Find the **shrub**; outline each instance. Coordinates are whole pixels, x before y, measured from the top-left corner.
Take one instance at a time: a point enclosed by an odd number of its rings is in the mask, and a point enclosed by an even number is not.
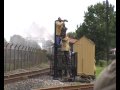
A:
[[[106,66],[106,61],[104,60],[99,60],[99,66],[102,67]]]

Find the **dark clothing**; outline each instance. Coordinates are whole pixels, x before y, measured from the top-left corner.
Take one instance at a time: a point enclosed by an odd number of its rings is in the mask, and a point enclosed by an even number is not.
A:
[[[65,26],[65,24],[62,28],[61,33],[61,37],[64,38],[65,38],[67,29]]]
[[[64,51],[65,60],[64,58],[65,69],[64,69],[65,71],[65,75],[69,77],[70,76],[71,77],[72,73],[71,75],[71,71],[70,60],[69,56],[70,58],[69,51]]]
[[[61,39],[60,36],[56,35],[56,42],[57,46],[60,46]]]
[[[70,62],[69,57],[69,51],[64,51],[65,61],[66,66],[70,65],[69,64],[69,60]]]

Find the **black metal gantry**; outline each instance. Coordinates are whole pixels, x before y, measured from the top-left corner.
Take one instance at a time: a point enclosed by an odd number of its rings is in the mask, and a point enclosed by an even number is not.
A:
[[[56,43],[56,19],[54,23],[55,27],[54,40],[54,56],[53,54],[54,57],[52,69],[53,73],[53,77],[54,79],[62,77],[62,71],[64,70],[68,71],[67,70],[71,71],[72,77],[74,77],[74,79],[77,74],[77,53],[74,53],[71,57],[71,59],[69,67],[68,66],[68,65],[64,64],[66,63],[63,63],[65,59],[64,53],[61,51]]]

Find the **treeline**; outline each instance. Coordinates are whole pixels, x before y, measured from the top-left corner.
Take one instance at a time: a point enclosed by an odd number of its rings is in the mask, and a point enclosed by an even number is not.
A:
[[[89,6],[87,10],[89,10],[83,14],[85,14],[84,16],[84,20],[82,24],[78,25],[77,26],[77,30],[76,28],[75,32],[69,32],[70,36],[73,38],[79,39],[80,38],[84,35],[90,39],[95,43],[96,47],[96,60],[105,60],[106,58],[106,51],[108,39],[107,41],[106,37],[107,39],[106,26],[106,2],[102,2],[104,3],[98,3],[94,5]],[[115,48],[116,46],[116,11],[114,11],[114,6],[111,4],[109,4],[108,9],[108,25],[109,35],[108,33],[109,41],[109,48],[112,49],[110,48]]]
[[[18,35],[14,35],[10,37],[10,41],[7,43],[10,43],[20,45],[26,46],[34,48],[41,49],[41,48],[38,43],[37,41],[31,39],[23,38],[22,36]],[[5,39],[4,37],[4,42],[7,42]]]
[[[48,51],[49,53],[49,47],[50,49],[53,44],[52,40],[44,40],[44,39],[41,41],[34,40],[34,38],[33,37],[25,38],[21,37],[23,36],[18,35],[14,35],[10,37],[10,41],[8,43],[4,37],[4,44],[9,43],[16,45],[20,45],[29,47],[39,49],[43,49]],[[40,46],[39,43],[43,44]],[[41,48],[41,46],[42,46],[42,47]]]

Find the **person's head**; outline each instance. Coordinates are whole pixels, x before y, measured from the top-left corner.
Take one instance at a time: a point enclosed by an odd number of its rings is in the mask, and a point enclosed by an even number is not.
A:
[[[59,16],[58,21],[61,21],[61,18]]]

